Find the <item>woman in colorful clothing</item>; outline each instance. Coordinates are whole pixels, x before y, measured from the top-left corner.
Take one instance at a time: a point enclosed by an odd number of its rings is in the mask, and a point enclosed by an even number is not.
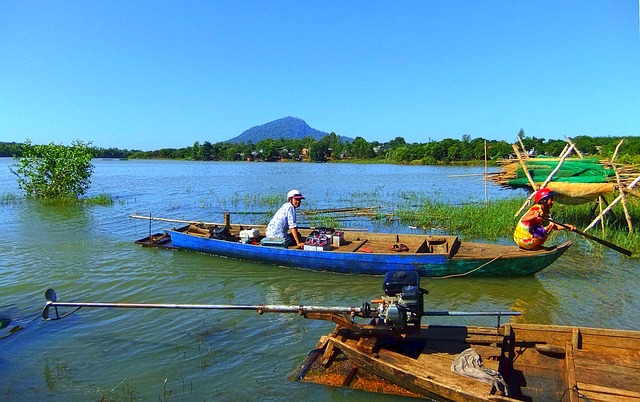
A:
[[[546,218],[550,217],[550,210],[554,204],[553,196],[556,194],[551,190],[547,188],[543,188],[534,193],[534,204],[521,218],[516,227],[514,234],[514,240],[522,249],[531,250],[541,248],[552,230],[563,230],[564,227],[551,222],[546,226],[543,225]],[[566,225],[569,230],[575,229],[572,225]]]

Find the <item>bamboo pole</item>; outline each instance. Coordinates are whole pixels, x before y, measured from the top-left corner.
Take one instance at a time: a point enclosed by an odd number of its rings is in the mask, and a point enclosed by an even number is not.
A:
[[[188,220],[183,220],[164,218],[147,216],[135,214],[133,214],[128,217],[136,219],[141,219],[157,221],[174,223],[191,224],[201,224],[215,226],[224,226],[224,223],[209,222]],[[267,225],[255,224],[249,224],[235,223],[231,226],[240,226],[254,228],[266,228]],[[336,228],[337,230],[344,231],[349,231],[360,232],[367,231],[367,229],[347,228]],[[309,227],[299,226],[298,229],[315,229],[315,227]]]
[[[566,152],[560,160],[558,164],[555,168],[549,175],[540,187],[540,188],[544,188],[550,182],[553,177],[554,174],[558,171],[573,148],[575,146],[571,145],[569,148],[568,152]],[[522,211],[528,204],[533,197],[535,193],[536,192],[532,192],[522,206],[514,216],[518,216]]]
[[[556,167],[549,175],[542,185],[541,188],[543,188],[552,180],[553,176],[560,168],[563,163],[570,153],[571,151],[574,147],[575,146],[571,145],[568,150],[567,152],[561,159]]]
[[[577,147],[574,147],[574,149],[577,154],[580,158],[580,159],[584,159],[584,158],[582,154]],[[569,137],[565,136],[565,138],[570,145],[574,145]]]
[[[517,138],[521,146],[526,158],[528,158],[528,153],[519,135],[518,134]],[[519,152],[516,153],[519,154]]]
[[[618,170],[614,163],[614,161],[617,156],[619,149],[625,140],[623,138],[617,145],[611,160],[611,162],[615,175],[618,186],[620,190],[620,195],[622,196],[621,201],[623,209],[630,233],[633,233],[633,226],[628,208],[627,206],[625,194],[622,190],[623,187]]]
[[[485,173],[484,182],[485,203],[485,209],[489,208],[488,207],[488,185],[487,180],[486,178],[488,173],[487,152],[487,142],[485,139],[484,144],[484,175]]]
[[[604,213],[603,212],[603,208],[604,200],[603,196],[600,195],[598,198],[599,200],[599,206],[600,214]],[[601,220],[601,229],[602,237],[606,236],[605,235],[605,227],[604,220]]]
[[[538,189],[535,184],[520,154],[515,144],[512,144],[512,147],[515,152],[518,159],[533,190],[534,192]]]
[[[603,210],[599,216],[595,218],[593,222],[588,226],[584,229],[585,232],[594,226],[602,219],[603,215],[609,211],[613,206],[619,202],[622,196],[620,195],[610,203],[608,207]],[[630,183],[627,187],[628,190],[632,190],[640,181],[640,176],[638,176],[634,181]],[[622,194],[625,191],[621,191]]]

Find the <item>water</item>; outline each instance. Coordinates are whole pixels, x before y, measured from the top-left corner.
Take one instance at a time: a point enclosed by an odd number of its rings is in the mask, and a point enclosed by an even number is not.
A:
[[[221,222],[223,211],[265,211],[270,207],[253,203],[258,195],[284,195],[292,188],[299,188],[307,198],[301,208],[367,207],[381,204],[386,209],[418,202],[421,196],[436,196],[450,203],[484,202],[485,188],[478,176],[449,177],[482,173],[483,168],[329,164],[215,163],[164,161],[100,161],[96,161],[90,195],[108,194],[117,199],[113,206],[49,207],[23,201],[0,204],[0,273],[0,319],[11,320],[9,326],[0,330],[0,399],[9,401],[38,400],[310,400],[404,400],[296,382],[288,380],[321,335],[332,332],[333,324],[287,315],[228,311],[83,309],[61,321],[44,321],[40,318],[46,288],[55,288],[61,301],[228,304],[308,304],[330,306],[353,306],[381,295],[381,278],[323,273],[261,265],[188,252],[147,249],[132,244],[149,233],[149,222],[128,218],[136,212],[169,218]],[[490,310],[515,309],[523,312],[521,322],[640,329],[640,306],[636,262],[570,234],[577,243],[557,262],[534,277],[509,279],[498,278],[426,280],[421,284],[431,291],[426,298],[427,310]],[[14,176],[9,172],[10,159],[0,159],[0,195],[19,194]],[[428,322],[493,325],[495,319],[433,317]],[[359,220],[345,224],[411,233],[410,227]],[[234,222],[258,222],[269,218],[263,215],[231,215]],[[520,194],[488,186],[490,199]],[[172,225],[156,222],[151,226],[154,232]],[[8,329],[18,326],[24,329],[11,334]]]

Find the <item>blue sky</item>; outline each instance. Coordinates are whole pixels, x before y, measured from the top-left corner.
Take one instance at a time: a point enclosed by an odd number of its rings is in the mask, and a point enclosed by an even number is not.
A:
[[[76,139],[98,146],[148,150],[191,146],[195,141],[224,142],[249,128],[288,116],[299,117],[318,130],[383,142],[402,136],[408,143],[463,137],[514,141],[521,127],[528,136],[562,139],[566,136],[640,136],[640,37],[638,0],[540,1],[244,1],[18,1],[0,0],[0,141],[71,144]]]

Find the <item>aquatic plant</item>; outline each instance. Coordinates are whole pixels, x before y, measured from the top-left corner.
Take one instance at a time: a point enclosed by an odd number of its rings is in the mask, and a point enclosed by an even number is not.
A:
[[[65,198],[76,198],[85,194],[90,185],[93,168],[91,161],[93,154],[90,144],[79,141],[74,141],[71,146],[56,145],[52,143],[47,145],[32,145],[30,141],[26,141],[21,148],[21,156],[16,158],[15,170],[10,170],[17,176],[19,188],[26,192],[27,196],[44,199]]]
[[[0,197],[0,204],[4,205],[15,204],[19,203],[21,199],[22,198],[12,193],[8,193],[1,196]]]

